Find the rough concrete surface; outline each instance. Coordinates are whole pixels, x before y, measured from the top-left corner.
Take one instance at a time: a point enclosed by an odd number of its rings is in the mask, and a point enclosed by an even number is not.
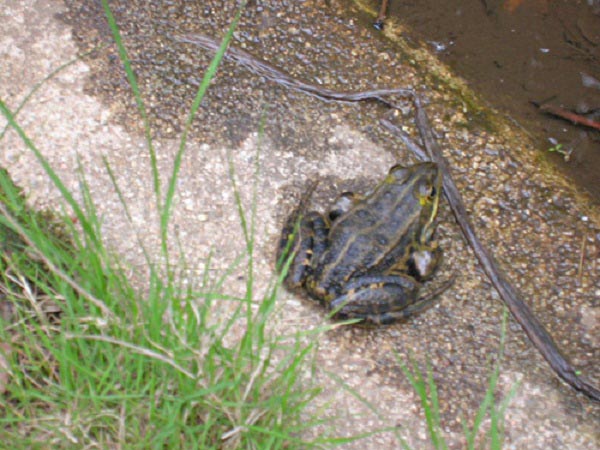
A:
[[[427,109],[483,241],[487,242],[566,354],[595,384],[599,384],[600,215],[556,176],[541,167],[523,134],[487,131],[471,121],[468,111],[440,85],[426,85],[420,68],[370,27],[367,19],[347,2],[309,0],[301,2],[249,2],[233,43],[307,81],[340,90],[358,90],[373,87],[416,87],[428,101]],[[251,205],[257,145],[260,149],[260,174],[257,181],[256,301],[273,277],[274,252],[283,218],[293,207],[310,179],[321,179],[315,205],[321,209],[341,190],[364,190],[379,180],[394,163],[415,161],[393,137],[380,130],[377,120],[386,112],[380,104],[332,104],[286,90],[227,61],[221,68],[195,121],[178,184],[172,231],[183,243],[190,279],[202,272],[205,259],[212,249],[214,274],[224,270],[245,249],[227,167],[230,154],[245,206]],[[101,216],[107,243],[136,271],[144,272],[140,240],[152,253],[159,239],[148,150],[128,87],[97,2],[8,0],[0,12],[0,97],[14,111],[36,84],[80,53],[102,43],[109,44],[68,66],[42,84],[17,115],[18,121],[69,187],[77,193],[81,174],[86,178]],[[429,358],[439,390],[443,422],[452,448],[462,448],[460,418],[473,416],[485,390],[491,357],[498,349],[502,305],[465,244],[444,201],[438,233],[446,255],[439,279],[454,273],[458,279],[433,308],[407,322],[377,329],[339,328],[327,334],[320,343],[318,379],[326,388],[318,403],[331,402],[328,410],[341,436],[397,425],[412,448],[429,448],[425,423],[417,398],[400,371],[394,355],[414,354],[422,368]],[[221,37],[234,11],[234,2],[111,2],[149,107],[163,187],[170,173],[180,126],[211,54],[199,48],[172,42],[173,32],[201,32]],[[599,446],[600,408],[559,381],[514,322],[510,323],[500,387],[505,394],[517,380],[522,383],[506,414],[507,449],[595,449]],[[8,130],[0,142],[0,163],[27,192],[32,204],[61,207],[60,195],[13,130]],[[308,300],[282,292],[281,329],[303,329],[322,323],[323,311]],[[345,448],[399,448],[391,433],[380,433]],[[105,169],[103,157],[110,163],[127,201],[132,218],[129,223]],[[331,370],[380,411],[376,415],[325,374]],[[245,280],[234,275],[227,286],[233,292],[243,291]],[[265,116],[264,135],[259,139],[260,118]],[[414,133],[409,116],[405,126]]]

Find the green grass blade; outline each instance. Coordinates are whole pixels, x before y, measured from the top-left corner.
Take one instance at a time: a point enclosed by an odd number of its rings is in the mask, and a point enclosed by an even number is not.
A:
[[[433,371],[430,363],[428,360],[427,367],[427,382],[429,389],[429,399],[431,414],[431,421],[435,430],[435,437],[434,442],[437,448],[446,450],[448,447],[441,433],[441,426],[440,411],[437,387],[433,378]]]
[[[192,104],[180,141],[179,148],[174,160],[173,170],[169,181],[166,195],[164,205],[161,212],[161,239],[164,255],[167,256],[167,233],[173,200],[175,193],[176,183],[187,142],[187,137],[191,128],[192,123],[201,103],[220,64],[235,30],[241,17],[245,2],[242,2],[237,12],[214,57],[205,72]]]
[[[138,83],[125,47],[122,40],[120,32],[107,0],[102,0],[102,3],[112,35],[118,50],[120,59],[123,64],[125,72],[134,96],[138,110],[142,118],[144,126],[144,131],[150,156],[157,210],[161,211],[161,189],[157,163],[156,152],[153,145],[150,125],[145,105],[142,98]]]
[[[326,375],[335,381],[343,389],[364,405],[381,421],[385,421],[385,418],[374,405],[361,395],[354,389],[349,386],[336,374],[326,370]],[[372,431],[365,435],[359,434],[344,439],[349,439],[351,442],[362,438],[368,436],[382,432],[392,432],[394,434],[405,450],[409,450],[410,448],[406,442],[399,433],[399,431],[397,427],[392,426]]]
[[[475,448],[477,436],[481,434],[481,428],[486,416],[490,416],[490,428],[487,433],[490,448],[499,450],[502,446],[503,438],[503,423],[507,405],[511,398],[515,395],[518,384],[512,386],[508,394],[502,401],[499,407],[495,405],[495,393],[497,388],[504,351],[506,336],[506,331],[508,316],[508,311],[506,307],[503,310],[501,326],[500,342],[497,361],[494,366],[490,375],[487,388],[483,398],[475,416],[472,428],[469,429],[466,419],[462,421],[463,425],[463,430],[467,444],[467,449],[474,450]]]
[[[36,158],[53,183],[59,190],[64,199],[72,209],[87,236],[98,245],[97,237],[95,234],[91,223],[78,203],[59,177],[52,168],[47,160],[15,120],[13,115],[4,102],[0,99],[0,110],[8,122],[10,126],[14,129],[25,144],[34,154]]]
[[[67,62],[60,65],[41,80],[34,85],[13,112],[13,117],[16,118],[22,109],[33,96],[45,83],[53,78],[68,67],[79,61],[88,55],[103,48],[105,45],[100,45],[89,50],[79,55]],[[8,123],[0,133],[0,139],[1,141],[10,125]]]
[[[127,218],[130,223],[133,223],[132,217],[130,213],[129,208],[125,199],[110,165],[110,164],[105,155],[103,155],[102,158],[103,164],[106,171],[109,176],[112,185],[117,195],[125,213]]]

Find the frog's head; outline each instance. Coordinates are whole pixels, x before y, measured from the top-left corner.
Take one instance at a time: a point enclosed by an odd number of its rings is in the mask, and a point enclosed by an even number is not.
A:
[[[415,208],[421,209],[418,216],[420,231],[418,238],[420,244],[427,244],[431,239],[435,230],[435,220],[438,212],[439,198],[441,194],[442,182],[441,172],[437,164],[430,162],[426,162],[407,167],[396,165],[391,168],[387,178],[385,182],[401,185],[409,189],[406,191],[412,194],[409,198],[405,198],[404,201],[415,201]]]

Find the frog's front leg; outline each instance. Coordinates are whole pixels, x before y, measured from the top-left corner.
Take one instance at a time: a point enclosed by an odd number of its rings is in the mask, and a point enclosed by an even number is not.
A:
[[[429,280],[438,268],[443,257],[443,253],[435,241],[427,246],[422,246],[417,250],[412,253],[407,263],[409,269],[408,273],[420,282]],[[400,270],[406,270],[403,266]]]
[[[345,287],[344,293],[331,301],[330,308],[339,318],[358,318],[375,323],[389,323],[411,314],[400,313],[405,310],[411,311],[411,307],[416,301],[420,285],[414,278],[401,274],[373,276],[363,276],[349,282]]]

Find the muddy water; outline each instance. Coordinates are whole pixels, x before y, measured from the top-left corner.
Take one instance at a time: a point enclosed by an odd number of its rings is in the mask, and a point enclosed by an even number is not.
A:
[[[570,122],[540,113],[535,104],[547,104],[561,107],[600,122],[600,2],[595,0],[449,0],[442,2],[434,0],[405,1],[391,0],[389,14],[412,29],[415,37],[428,43],[441,59],[467,80],[470,86],[495,106],[505,111],[536,138],[537,146],[545,152],[559,144],[562,153],[549,154],[550,158],[600,202],[600,131],[574,125]]]

